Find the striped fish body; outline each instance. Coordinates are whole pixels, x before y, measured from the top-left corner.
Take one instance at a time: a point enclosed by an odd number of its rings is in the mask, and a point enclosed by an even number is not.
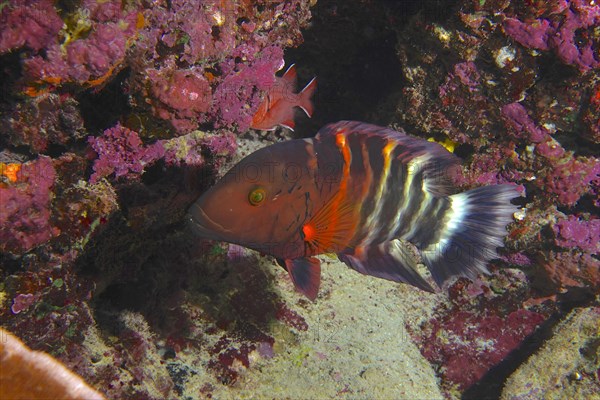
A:
[[[440,145],[409,136],[402,132],[358,122],[343,121],[322,128],[314,139],[295,140],[273,145],[258,151],[245,158],[193,205],[189,212],[192,225],[203,236],[240,244],[272,255],[281,260],[298,289],[312,299],[317,296],[320,279],[320,264],[315,255],[335,252],[343,262],[361,273],[410,284],[433,292],[432,286],[417,272],[418,253],[438,286],[455,275],[471,277],[486,270],[485,263],[495,256],[515,207],[508,201],[517,194],[513,186],[499,185],[475,189],[464,193],[452,194],[451,176],[458,170],[458,159]],[[248,179],[248,169],[262,170],[251,175],[257,179]],[[259,202],[252,196],[261,193]]]
[[[451,204],[444,195],[452,188],[448,183],[451,175],[456,172],[457,159],[439,145],[411,137],[399,132],[366,124],[352,123],[341,123],[323,129],[312,142],[318,171],[317,193],[327,193],[338,217],[321,221],[317,216],[307,222],[309,226],[325,223],[328,227],[314,226],[316,231],[347,233],[348,237],[333,237],[323,243],[316,243],[310,248],[318,248],[319,252],[350,253],[362,254],[367,248],[397,239],[406,240],[421,248],[438,241],[443,231],[446,213]],[[345,221],[353,221],[349,230],[346,226],[335,227]],[[333,189],[327,183],[335,182]],[[327,202],[320,207],[328,208]]]

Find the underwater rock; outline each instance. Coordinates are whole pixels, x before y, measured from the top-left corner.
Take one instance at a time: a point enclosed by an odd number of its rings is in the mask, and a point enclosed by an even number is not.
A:
[[[600,394],[600,307],[576,308],[570,313],[554,328],[552,337],[507,379],[500,400],[530,400],[542,398],[597,398]]]
[[[15,146],[27,145],[35,153],[45,153],[50,145],[61,145],[66,146],[83,138],[86,134],[78,102],[73,96],[48,93],[15,104],[15,108],[1,117],[0,134],[7,136],[11,144]]]
[[[570,255],[554,255],[544,230],[552,229],[554,221],[566,218],[570,221],[582,213],[597,215],[600,190],[600,161],[593,143],[597,143],[597,99],[598,59],[592,50],[598,47],[597,25],[600,18],[600,6],[586,1],[565,1],[536,2],[526,6],[504,1],[475,2],[459,0],[453,13],[443,20],[420,15],[412,17],[410,23],[396,29],[398,37],[398,53],[406,83],[392,120],[400,126],[414,126],[442,144],[448,140],[454,143],[454,152],[464,159],[463,175],[456,182],[466,188],[501,183],[516,183],[525,196],[524,206],[510,232],[506,247],[514,255],[524,252],[535,266],[527,271],[542,291],[574,286],[585,286],[596,281],[594,270],[597,260],[573,240],[559,239]],[[548,283],[548,275],[552,275],[554,284],[542,289],[541,281]],[[577,273],[576,262],[583,262],[582,273]],[[558,273],[562,267],[576,275]],[[593,228],[591,222],[580,229]],[[507,253],[507,260],[516,259]]]
[[[2,198],[2,205],[0,209],[0,251],[5,252],[25,252],[57,235],[58,231],[50,223],[51,201],[54,196],[53,189],[56,177],[56,172],[50,158],[43,156],[35,160],[22,164],[15,180],[0,186],[0,198]]]
[[[442,381],[441,386],[446,393],[461,393],[475,385],[491,370],[499,364],[512,352],[516,351],[528,336],[534,333],[538,327],[547,319],[553,310],[553,305],[526,307],[525,302],[530,297],[531,293],[524,275],[507,270],[494,273],[491,277],[482,278],[470,283],[461,278],[449,287],[449,301],[439,304],[430,319],[419,326],[411,328],[411,334],[418,345],[422,354],[432,363]]]

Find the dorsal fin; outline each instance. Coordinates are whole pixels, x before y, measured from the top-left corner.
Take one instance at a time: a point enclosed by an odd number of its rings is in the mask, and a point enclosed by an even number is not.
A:
[[[298,106],[305,112],[308,117],[312,117],[314,111],[314,107],[311,99],[316,89],[317,85],[317,81],[314,77],[299,94],[299,101]]]
[[[287,85],[291,86],[291,91],[295,91],[297,84],[297,73],[295,65],[296,64],[292,64],[286,71],[282,77],[280,78],[285,81]]]

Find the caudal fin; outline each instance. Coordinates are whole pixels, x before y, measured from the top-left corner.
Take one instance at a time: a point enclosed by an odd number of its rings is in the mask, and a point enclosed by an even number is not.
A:
[[[506,235],[506,225],[512,221],[512,215],[518,208],[510,203],[510,199],[520,196],[513,185],[496,185],[494,186],[482,187],[450,196],[451,206],[448,216],[448,220],[439,241],[421,250],[423,261],[430,271],[435,282],[440,286],[447,280],[454,276],[464,276],[473,279],[478,273],[488,273],[486,265],[489,260],[497,257],[496,248],[503,245],[503,239]]]
[[[314,111],[314,107],[311,99],[316,89],[317,85],[317,77],[313,78],[299,94],[299,102],[298,106],[304,110],[308,117],[311,117]]]

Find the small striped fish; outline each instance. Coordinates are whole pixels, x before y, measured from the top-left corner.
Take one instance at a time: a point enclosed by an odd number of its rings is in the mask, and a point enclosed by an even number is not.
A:
[[[189,216],[192,227],[203,237],[239,244],[276,257],[287,270],[297,289],[313,301],[317,297],[320,280],[320,261],[313,256],[325,253],[335,253],[341,261],[361,273],[413,285],[424,290],[434,291],[431,285],[416,271],[419,258],[429,270],[438,287],[453,276],[473,277],[482,272],[487,272],[486,262],[497,256],[496,247],[502,246],[507,226],[516,207],[510,204],[510,198],[519,196],[513,185],[498,185],[479,188],[452,195],[451,175],[457,172],[460,160],[440,145],[407,135],[403,132],[358,122],[344,121],[323,127],[315,138],[294,140],[275,144],[259,150],[243,159],[191,206]]]

